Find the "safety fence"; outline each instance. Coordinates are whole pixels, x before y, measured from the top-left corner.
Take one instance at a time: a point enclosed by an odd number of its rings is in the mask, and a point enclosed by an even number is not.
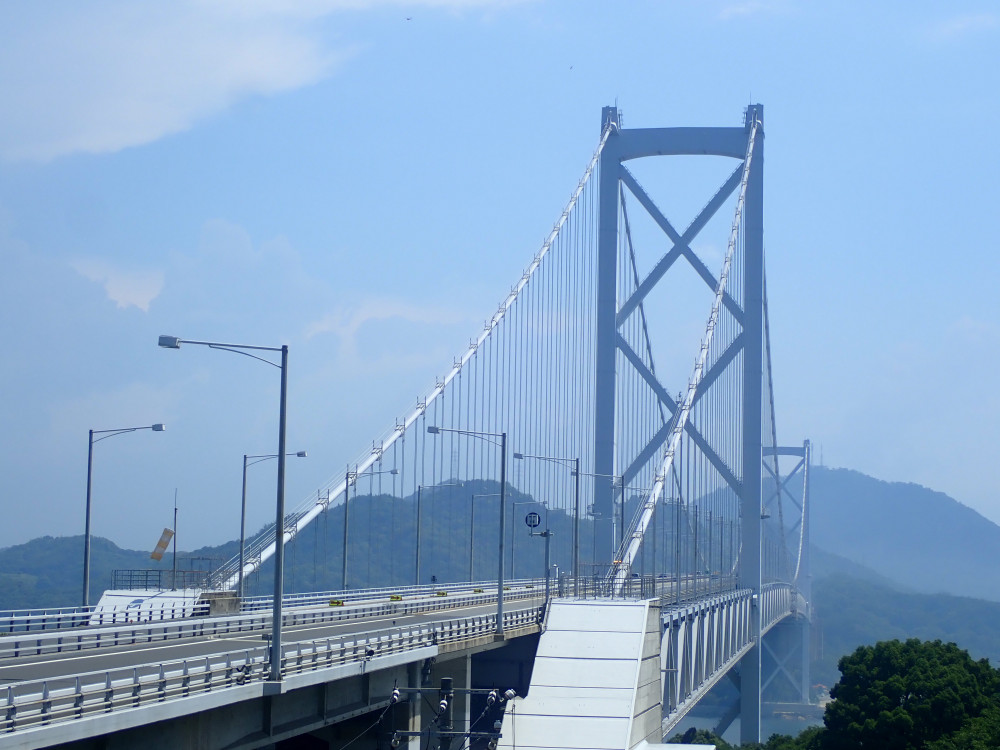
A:
[[[268,675],[268,645],[253,648],[154,664],[147,664],[43,680],[24,682],[5,686],[0,706],[4,713],[0,725],[0,731],[8,733],[31,727],[75,720],[89,715],[111,712],[264,681]],[[398,627],[365,634],[292,643],[282,648],[282,674],[288,675],[359,663],[424,647],[459,643],[483,637],[496,631],[496,615],[481,615],[410,627]],[[540,624],[542,607],[531,606],[506,612],[503,619],[504,630],[513,631]]]
[[[262,614],[169,621],[164,623],[144,623],[115,627],[79,629],[74,631],[30,632],[0,638],[0,659],[76,651],[86,649],[129,645],[187,638],[206,638],[235,633],[262,631],[271,626],[271,614]],[[399,616],[488,604],[497,600],[495,589],[491,592],[412,598],[354,606],[328,606],[322,609],[293,610],[282,616],[283,627],[330,623],[382,616]],[[512,601],[539,598],[544,595],[544,589],[528,584],[505,591],[504,601]]]
[[[152,622],[210,615],[209,602],[180,603],[175,601],[158,606],[154,603],[145,602],[142,609],[100,609],[96,606],[0,610],[0,636],[28,632],[70,629],[83,627]],[[425,596],[435,596],[441,591],[451,594],[495,591],[498,583],[494,580],[470,583],[438,583],[431,585],[392,587],[289,594],[282,597],[283,608],[326,606],[331,600],[349,603],[388,599],[397,596],[404,599]],[[244,599],[239,611],[247,613],[272,610],[273,597],[263,596]],[[506,585],[511,589],[544,585],[544,579],[529,579],[512,580]]]

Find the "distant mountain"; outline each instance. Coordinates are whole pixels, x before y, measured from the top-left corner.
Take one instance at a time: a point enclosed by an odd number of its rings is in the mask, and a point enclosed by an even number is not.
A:
[[[942,493],[911,484],[884,482],[850,470],[812,467],[812,571],[814,583],[837,573],[901,592],[942,593],[1000,601],[1000,527]],[[414,498],[360,496],[351,500],[351,561],[349,573],[351,587],[412,583]],[[82,536],[58,538],[46,537],[0,550],[0,609],[72,605],[81,601]],[[427,498],[424,511],[423,579],[458,580],[469,574],[469,494],[496,492],[496,484],[487,482],[458,488],[444,487]],[[337,589],[341,581],[343,524],[342,506],[334,506],[296,539],[286,554],[286,592]],[[110,586],[112,569],[169,568],[169,555],[159,565],[149,559],[148,551],[123,550],[104,538],[94,537],[92,551],[91,602]],[[489,578],[496,568],[495,529],[499,523],[495,504],[485,502],[476,511],[475,576]],[[542,573],[544,544],[527,536],[527,529],[509,517],[508,555],[513,555],[516,575]],[[238,542],[230,541],[222,545],[180,554],[180,569],[211,569],[238,553]],[[552,561],[568,570],[573,524],[562,512],[554,511],[549,520],[553,530]],[[272,569],[268,565],[247,580],[249,594],[269,594]],[[588,520],[581,528],[581,549],[590,549],[592,528]],[[388,565],[371,565],[368,550],[380,550]],[[529,498],[511,489],[508,504]]]
[[[1000,601],[1000,527],[947,495],[913,484],[881,481],[852,470],[813,467],[811,477],[811,538],[814,545],[867,568],[914,591],[929,593],[943,593]]]
[[[840,574],[835,574],[818,580],[814,587],[814,656],[812,666],[812,682],[832,685],[839,677],[836,665],[841,656],[851,653],[860,645],[870,645],[883,640],[914,638],[955,642],[977,659],[989,658],[994,666],[1000,665],[1000,603],[942,594],[920,594],[899,592],[888,586]]]
[[[84,537],[80,535],[71,537],[40,537],[23,544],[0,549],[0,609],[78,606],[82,600],[82,588]],[[93,537],[91,544],[90,598],[92,603],[96,603],[104,590],[110,586],[112,569],[149,567],[149,553],[121,549],[108,540],[100,537]]]
[[[834,576],[841,577],[845,576],[886,587],[898,591],[911,591],[913,590],[896,581],[880,574],[869,568],[839,555],[834,554],[820,548],[813,544],[811,548],[810,559],[813,582]]]

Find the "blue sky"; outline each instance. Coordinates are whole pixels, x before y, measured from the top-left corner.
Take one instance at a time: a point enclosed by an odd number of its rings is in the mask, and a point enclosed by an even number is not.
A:
[[[289,464],[288,499],[292,507],[355,459],[444,373],[525,268],[563,208],[598,141],[601,105],[619,103],[627,127],[738,125],[747,102],[763,103],[766,129],[765,228],[779,439],[788,444],[812,438],[827,464],[933,486],[1000,522],[997,367],[1000,338],[997,166],[1000,162],[1000,12],[992,2],[803,3],[790,0],[607,3],[482,0],[183,0],[6,3],[0,35],[0,331],[4,343],[0,366],[0,496],[9,512],[0,545],[82,532],[88,430],[165,422],[168,431],[121,436],[95,447],[94,532],[129,547],[152,548],[179,495],[181,547],[190,548],[237,537],[241,455],[275,451],[276,371],[233,356],[192,347],[176,352],[156,348],[157,334],[291,347],[289,449],[311,454]],[[272,518],[274,466],[251,469],[251,527]]]

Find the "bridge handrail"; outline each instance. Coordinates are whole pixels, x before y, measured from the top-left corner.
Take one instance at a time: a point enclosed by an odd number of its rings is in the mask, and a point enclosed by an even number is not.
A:
[[[37,635],[26,634],[0,637],[0,658],[15,658],[96,648],[121,646],[194,637],[205,637],[260,630],[270,627],[271,614],[262,614],[180,620],[163,623],[140,623],[112,628],[100,627],[44,633]],[[284,627],[358,619],[374,616],[403,615],[457,608],[477,604],[488,604],[496,600],[496,591],[496,590],[457,596],[427,597],[378,602],[364,605],[307,610],[291,610],[282,616]],[[526,586],[505,591],[504,599],[513,601],[540,597],[544,593],[542,588]]]
[[[332,598],[346,602],[369,599],[378,596],[400,596],[433,595],[438,591],[444,590],[453,593],[462,593],[479,589],[488,592],[492,586],[494,593],[497,585],[496,579],[477,582],[442,582],[433,584],[342,590],[333,590],[322,592],[306,592],[295,594],[286,594],[282,599],[284,607],[305,606],[324,603]],[[248,612],[263,609],[271,609],[273,596],[245,597],[241,606],[241,611]],[[544,578],[526,578],[505,582],[512,587],[544,585]]]
[[[0,637],[16,633],[73,629],[87,626],[126,625],[134,622],[153,622],[205,616],[209,615],[209,604],[204,601],[191,604],[165,604],[157,608],[144,608],[139,611],[111,610],[100,611],[97,606],[0,610]],[[432,595],[442,589],[454,594],[474,591],[477,587],[489,592],[490,587],[496,588],[496,580],[478,582],[446,582],[417,586],[387,587],[287,594],[282,597],[283,604],[286,608],[324,604],[332,599],[348,602],[395,595],[403,596]],[[241,609],[243,613],[272,609],[272,596],[244,598]],[[526,578],[508,582],[511,587],[544,585],[544,579]]]
[[[209,604],[204,601],[184,604],[172,603],[162,604],[158,607],[147,607],[138,612],[134,610],[101,610],[96,607],[78,608],[67,608],[61,612],[54,610],[9,610],[0,612],[0,636],[21,632],[54,631],[91,626],[125,624],[140,616],[144,622],[162,621],[204,616],[209,613]]]
[[[29,681],[8,685],[0,701],[4,714],[0,722],[0,732],[8,733],[31,727],[76,719],[95,713],[104,713],[214,690],[265,681],[268,646],[259,646],[168,662],[138,665],[51,679]],[[379,657],[423,647],[463,641],[495,633],[496,614],[487,614],[407,627],[399,627],[377,631],[360,636],[356,634],[288,644],[282,648],[283,671],[285,675],[325,669],[354,662],[366,662]],[[539,623],[542,607],[528,607],[504,612],[504,629],[514,630]]]

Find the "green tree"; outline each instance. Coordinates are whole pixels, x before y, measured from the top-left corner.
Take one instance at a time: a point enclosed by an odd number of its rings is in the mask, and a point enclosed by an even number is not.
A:
[[[977,662],[955,645],[911,639],[904,642],[890,641],[862,647],[840,660],[841,679],[831,692],[833,700],[826,709],[822,750],[855,750],[859,748],[877,748],[881,750],[923,750],[962,731],[975,732],[984,736],[991,730],[979,720],[989,709],[996,709],[1000,695],[1000,676],[985,659]],[[942,750],[960,745],[940,744]]]

